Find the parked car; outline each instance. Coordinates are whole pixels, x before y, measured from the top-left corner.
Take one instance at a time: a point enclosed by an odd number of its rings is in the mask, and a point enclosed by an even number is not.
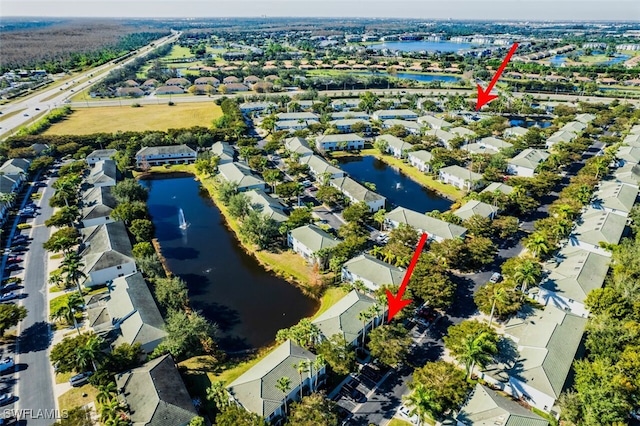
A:
[[[502,276],[500,273],[496,272],[494,272],[491,277],[490,280],[491,283],[497,283],[501,281],[502,277]]]
[[[74,387],[78,387],[82,386],[87,383],[89,378],[93,373],[91,372],[85,372],[71,377],[69,381],[70,385]]]
[[[18,297],[16,293],[14,292],[9,292],[0,296],[0,302],[4,302],[12,300]]]
[[[5,266],[5,271],[13,271],[21,269],[21,266],[16,263],[11,263],[13,264],[7,264],[9,265]]]
[[[19,263],[23,261],[23,259],[19,257],[15,256],[10,256],[7,258],[7,262],[10,263]]]
[[[11,370],[15,368],[15,364],[13,358],[14,357],[7,357],[1,360],[0,361],[0,373],[3,373],[7,371]]]
[[[420,420],[417,414],[411,414],[411,410],[403,404],[398,410],[398,415],[405,420],[414,425],[418,425],[420,424]]]
[[[312,182],[309,180],[306,180],[302,181],[302,183],[303,187],[308,188],[312,186]]]
[[[0,406],[3,405],[5,405],[13,401],[14,397],[13,394],[9,393],[5,393],[1,395],[0,396]]]
[[[432,308],[426,305],[422,305],[416,312],[416,315],[420,321],[428,325],[433,323],[438,317],[438,313]]]
[[[29,240],[29,238],[27,235],[19,234],[15,236],[14,236],[12,240],[13,245],[14,244],[23,243]]]

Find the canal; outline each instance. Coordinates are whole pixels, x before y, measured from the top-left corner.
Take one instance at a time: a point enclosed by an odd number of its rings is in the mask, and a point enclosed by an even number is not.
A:
[[[220,327],[221,332],[220,347],[227,351],[236,351],[265,346],[273,341],[278,330],[296,324],[301,318],[311,316],[318,308],[317,301],[304,295],[297,287],[268,272],[251,256],[245,253],[231,230],[227,228],[223,217],[202,186],[190,175],[159,176],[142,182],[149,190],[148,208],[156,229],[156,235],[171,271],[187,282],[191,306]],[[185,230],[179,228],[179,212],[182,208],[187,225]]]
[[[425,212],[434,210],[445,211],[449,209],[452,202],[440,196],[435,192],[422,186],[407,176],[373,156],[364,156],[360,157],[344,157],[339,159],[339,167],[360,183],[369,182],[375,184],[377,193],[387,198],[387,210],[400,206],[420,212]]]

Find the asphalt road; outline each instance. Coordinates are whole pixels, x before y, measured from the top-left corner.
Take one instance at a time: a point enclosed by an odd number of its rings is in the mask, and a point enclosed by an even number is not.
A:
[[[54,191],[50,185],[54,179],[50,179],[47,187],[43,188],[42,197],[38,204],[41,208],[38,215],[32,221],[30,250],[25,255],[24,287],[22,296],[19,303],[28,309],[28,317],[19,324],[19,336],[16,347],[17,371],[16,393],[18,398],[15,404],[16,409],[24,414],[29,413],[21,410],[32,410],[33,417],[39,417],[34,414],[41,410],[52,410],[56,408],[48,351],[52,340],[52,335],[47,316],[48,311],[47,300],[48,285],[46,265],[48,256],[42,245],[49,237],[50,229],[44,226],[44,221],[52,215],[52,209],[48,202]],[[26,420],[29,425],[40,426],[49,426],[55,421],[42,415],[40,418],[30,418]]]

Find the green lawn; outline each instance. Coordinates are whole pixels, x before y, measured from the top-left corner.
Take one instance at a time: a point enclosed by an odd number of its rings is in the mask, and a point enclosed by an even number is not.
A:
[[[96,398],[99,391],[96,388],[89,384],[79,387],[75,387],[58,397],[58,399],[60,410],[67,410],[88,404],[93,401],[97,409],[98,405]]]
[[[193,56],[191,53],[189,48],[180,46],[178,45],[174,45],[169,55],[165,56],[163,59],[171,60],[191,57]]]
[[[331,287],[326,290],[321,298],[320,303],[320,307],[311,319],[315,319],[327,310],[348,293],[343,287]]]

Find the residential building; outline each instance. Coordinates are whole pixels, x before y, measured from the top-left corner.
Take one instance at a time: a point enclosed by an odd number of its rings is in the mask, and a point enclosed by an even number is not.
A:
[[[513,187],[510,186],[503,183],[493,182],[484,189],[479,193],[493,193],[498,192],[502,194],[508,195],[513,191]]]
[[[335,335],[339,335],[344,338],[347,343],[356,346],[362,338],[363,334],[377,325],[382,324],[384,311],[383,307],[379,307],[377,301],[370,297],[358,292],[357,290],[352,290],[323,313],[311,322],[318,327],[324,338],[328,340]],[[377,315],[372,316],[363,322],[359,315],[364,312],[370,312],[378,307]]]
[[[507,161],[507,173],[518,176],[527,177],[533,177],[538,166],[547,159],[551,155],[547,152],[542,150],[527,148],[515,156]]]
[[[316,388],[319,382],[319,377],[324,374],[325,368],[316,369],[313,364],[316,359],[315,355],[288,340],[278,346],[256,364],[235,380],[228,385],[227,389],[231,398],[247,410],[265,418],[268,423],[276,423],[279,418],[284,418],[286,414],[284,410],[284,401],[296,401],[300,399],[301,388],[308,393]],[[288,377],[291,381],[291,388],[283,393],[276,385],[282,377]],[[295,364],[311,362],[311,367],[301,373],[295,368]]]
[[[91,301],[87,305],[87,311],[89,326],[95,333],[103,337],[115,347],[125,343],[132,345],[139,343],[144,353],[149,355],[158,346],[167,335],[163,318],[143,277],[141,271],[134,274],[114,279],[109,291],[92,297]]]
[[[469,200],[469,201],[456,210],[453,214],[462,219],[463,221],[475,215],[480,216],[484,218],[494,219],[498,213],[499,209],[492,205],[476,200]]]
[[[327,152],[327,151],[344,150],[356,150],[364,148],[365,139],[359,135],[354,133],[347,133],[345,134],[335,134],[318,136],[315,141],[317,150]]]
[[[135,261],[132,254],[132,248],[127,231],[123,222],[117,221],[84,229],[80,252],[84,265],[81,269],[86,276],[81,284],[90,287],[101,285],[120,277],[132,274],[137,271]]]
[[[154,166],[166,164],[190,164],[195,162],[197,155],[196,151],[184,144],[182,145],[172,145],[164,146],[142,147],[136,154],[136,167]]]
[[[402,158],[406,157],[407,152],[413,148],[412,144],[406,142],[399,138],[389,134],[384,134],[377,137],[375,141],[382,141],[386,143],[387,147],[386,152],[392,155],[397,158]]]
[[[260,101],[256,102],[244,102],[239,105],[240,111],[244,114],[255,112],[260,112],[265,111],[274,110],[278,107],[274,102],[264,101]]]
[[[551,149],[555,144],[559,143],[563,143],[570,142],[577,137],[577,133],[565,130],[558,130],[547,139],[545,145],[547,149]]]
[[[359,107],[361,100],[358,98],[354,98],[350,99],[336,99],[331,102],[331,106],[334,110],[339,111],[348,111]]]
[[[638,164],[640,161],[640,147],[623,146],[618,149],[616,156],[618,160],[618,166],[623,166],[627,164]]]
[[[418,151],[412,151],[407,154],[407,158],[410,164],[415,167],[419,170],[424,173],[429,173],[431,170],[431,162],[433,158],[432,154],[428,151],[424,150],[420,150]]]
[[[613,175],[615,181],[628,185],[637,187],[640,183],[640,165],[633,163],[628,163],[614,170]]]
[[[102,160],[95,163],[88,176],[85,180],[88,184],[94,187],[100,187],[115,186],[117,181],[117,170],[116,163],[112,160]]]
[[[362,254],[345,262],[342,268],[342,280],[352,284],[360,280],[369,291],[377,291],[381,286],[389,284],[396,285],[400,285],[403,279],[405,274],[404,270],[389,264],[367,254]]]
[[[591,207],[597,210],[601,210],[612,213],[621,215],[627,217],[631,211],[638,195],[638,187],[617,182],[601,182],[591,201]]]
[[[174,86],[187,87],[191,84],[189,80],[185,78],[179,77],[175,78],[169,78],[169,79],[165,81],[165,85],[168,86]]]
[[[417,118],[418,123],[428,125],[431,129],[438,130],[445,130],[451,128],[452,124],[444,120],[431,115],[425,115]]]
[[[369,121],[361,119],[355,118],[349,119],[343,119],[333,120],[328,123],[329,126],[334,127],[341,133],[349,133],[354,131],[353,128],[354,125],[365,125],[363,133],[367,134],[371,132],[371,126]],[[330,135],[323,135],[326,136],[332,136]]]
[[[36,156],[44,155],[50,152],[50,146],[47,144],[39,143],[35,143],[31,145],[30,144],[30,148],[35,152]]]
[[[574,358],[582,351],[581,343],[587,319],[556,308],[548,305],[544,310],[534,309],[523,318],[519,316],[508,321],[504,328],[505,336],[513,340],[517,346],[518,360],[511,365],[494,372],[486,372],[490,377],[502,379],[503,373],[509,375],[505,383],[500,383],[506,392],[515,398],[523,400],[530,405],[553,415],[552,410],[556,401],[565,387]]]
[[[315,263],[324,264],[328,259],[319,257],[318,252],[324,249],[332,248],[339,244],[340,240],[329,234],[315,225],[309,224],[289,231],[288,236],[288,246],[295,252],[299,254],[310,263]]]
[[[390,119],[415,120],[414,121],[418,119],[418,114],[410,110],[406,109],[395,109],[391,110],[380,110],[373,112],[372,117],[375,121],[376,120],[384,121]]]
[[[580,134],[587,126],[586,124],[576,121],[572,121],[567,123],[562,127],[561,126],[560,130],[567,131],[577,134]]]
[[[285,139],[284,144],[285,148],[292,153],[297,154],[301,157],[313,155],[313,150],[309,147],[307,142],[305,139],[298,137],[291,138]]]
[[[87,190],[82,196],[82,202],[81,217],[80,221],[85,228],[99,225],[115,221],[110,215],[117,203],[111,192],[111,186],[105,186],[101,187],[93,187]]]
[[[438,142],[448,149],[451,149],[450,141],[456,137],[456,135],[445,130],[441,129],[431,129],[424,131],[424,136],[434,136]]]
[[[623,143],[628,146],[639,147],[640,147],[640,134],[629,134],[624,138]]]
[[[239,92],[249,91],[249,87],[246,85],[242,83],[225,83],[224,86],[224,92],[228,93]],[[218,88],[222,91],[222,87]]]
[[[14,158],[6,160],[0,168],[0,174],[11,176],[16,176],[18,181],[22,182],[26,180],[31,162],[30,160],[22,158]]]
[[[319,121],[315,120],[278,120],[275,125],[275,130],[278,131],[283,130],[294,131],[307,129],[311,125],[315,124],[319,124]]]
[[[300,157],[298,161],[302,164],[306,164],[310,167],[310,171],[317,180],[325,176],[329,176],[331,178],[337,178],[346,176],[346,173],[342,170],[332,165],[322,158],[316,155],[307,155],[309,156]]]
[[[311,120],[316,122],[319,121],[319,117],[317,114],[309,112],[293,112],[289,113],[281,113],[277,114],[278,120],[281,121],[307,121]]]
[[[362,111],[363,112],[353,111],[346,112],[337,112],[331,113],[332,120],[358,119],[361,120],[369,121],[370,117],[366,112]]]
[[[215,87],[219,86],[220,82],[220,80],[215,77],[198,77],[194,82],[195,85],[210,85],[214,87]]]
[[[596,118],[595,114],[582,113],[581,114],[577,114],[574,120],[575,121],[585,124],[588,124]]]
[[[178,86],[168,86],[164,85],[159,87],[155,90],[156,95],[163,95],[170,94],[168,95],[177,94],[181,94],[185,93],[184,89]]]
[[[603,286],[609,268],[610,258],[606,256],[576,247],[567,246],[563,248],[548,262],[544,264],[545,276],[534,295],[535,300],[544,305],[551,305],[580,316],[586,317],[589,312],[583,303],[590,292]]]
[[[287,207],[279,201],[268,195],[264,191],[257,189],[259,190],[254,190],[246,191],[246,194],[249,198],[252,210],[259,212],[263,215],[279,223],[285,222],[288,220]]]
[[[476,142],[479,146],[484,148],[488,151],[492,151],[496,153],[500,152],[500,150],[505,149],[511,148],[513,145],[510,143],[494,137],[485,137],[480,139]]]
[[[241,192],[257,189],[258,190],[265,190],[267,187],[266,183],[259,177],[253,174],[250,168],[241,163],[231,162],[232,163],[219,164],[218,169],[219,175],[228,182],[234,182],[238,185],[237,190]]]
[[[130,414],[129,420],[133,426],[187,426],[198,413],[171,355],[167,354],[146,363],[142,366],[116,375],[115,379],[118,391],[118,398],[123,405],[127,406]]]
[[[438,219],[402,207],[398,207],[386,214],[385,219],[385,227],[392,229],[397,228],[402,224],[409,225],[415,228],[418,232],[427,234],[429,241],[433,241],[440,242],[446,239],[461,238],[465,237],[467,230],[466,228]]]
[[[610,257],[612,252],[601,247],[601,244],[618,244],[624,233],[627,219],[623,216],[602,210],[598,210],[588,207],[579,220],[577,227],[573,230],[569,238],[569,243],[574,246]]]
[[[448,129],[449,133],[465,138],[467,140],[471,140],[476,138],[476,133],[471,130],[464,127],[458,126],[459,127],[455,127]]]
[[[506,397],[499,394],[495,391],[478,383],[465,403],[456,416],[457,426],[549,426],[549,422],[516,402]]]
[[[453,185],[455,187],[464,191],[471,191],[479,188],[482,184],[482,180],[483,178],[481,174],[473,172],[457,165],[440,168],[439,175],[439,180],[442,182]]]
[[[519,126],[515,126],[513,127],[507,128],[503,133],[505,137],[523,137],[528,131],[528,129]]]
[[[95,165],[98,161],[111,160],[118,150],[112,149],[102,149],[100,150],[95,150],[86,157],[86,161],[90,167],[91,166]]]
[[[226,142],[221,142],[221,141],[213,144],[211,148],[211,153],[219,158],[218,165],[223,164],[230,163],[234,161],[235,153],[234,149]]]
[[[371,212],[375,212],[385,207],[386,202],[386,198],[367,188],[356,181],[348,177],[341,177],[330,180],[330,185],[338,189],[353,203],[364,202],[368,205]]]
[[[398,126],[403,127],[407,132],[416,135],[420,134],[422,130],[423,126],[415,121],[411,121],[398,119],[390,119],[384,121],[382,127],[386,129],[393,128],[391,127]]]

